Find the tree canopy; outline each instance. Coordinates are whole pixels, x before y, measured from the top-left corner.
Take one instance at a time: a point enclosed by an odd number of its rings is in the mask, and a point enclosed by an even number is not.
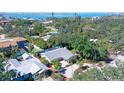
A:
[[[106,67],[100,70],[96,68],[92,68],[85,72],[82,72],[74,74],[73,78],[74,82],[75,80],[78,81],[119,81],[117,80],[121,81],[119,80],[124,80],[123,76],[124,78],[124,62],[117,61],[119,62],[116,62],[117,67],[106,66]]]

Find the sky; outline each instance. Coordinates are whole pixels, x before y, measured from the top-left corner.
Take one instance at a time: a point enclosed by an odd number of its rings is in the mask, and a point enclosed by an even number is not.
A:
[[[120,12],[124,11],[123,4],[124,4],[123,2],[122,4],[123,0],[0,0],[0,11],[3,12],[89,12],[93,11],[94,12],[111,12],[109,11],[114,12]]]

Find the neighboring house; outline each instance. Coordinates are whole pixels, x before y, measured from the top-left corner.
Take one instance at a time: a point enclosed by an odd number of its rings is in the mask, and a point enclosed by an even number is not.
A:
[[[75,55],[71,53],[68,49],[62,48],[58,48],[56,49],[55,49],[45,52],[39,54],[43,57],[45,57],[50,63],[52,60],[59,59],[68,60],[70,58],[74,56]]]
[[[42,74],[43,71],[49,69],[37,59],[33,58],[30,59],[26,60],[21,62],[21,64],[17,69],[18,71],[23,73],[26,74],[31,73],[32,74],[36,74],[37,72],[41,72]]]
[[[46,36],[40,37],[45,41],[46,41],[52,36],[58,35],[58,32],[56,31],[52,31],[54,32],[48,32]]]
[[[1,36],[0,34],[0,48],[5,48],[10,46],[14,46],[19,45],[17,43],[24,41],[26,41],[26,39],[22,37],[8,38],[7,39],[3,33]],[[22,45],[22,44],[21,43],[21,45]]]
[[[50,20],[42,22],[44,24],[48,24],[53,23],[53,20]]]
[[[17,72],[17,75],[19,72],[22,77],[23,75],[31,73],[33,75],[37,73],[39,73],[39,74],[48,69],[45,65],[41,63],[39,59],[35,58],[32,57],[32,58],[22,61],[19,61],[15,59],[9,59],[7,62],[5,67],[4,67],[6,71],[8,71],[13,70]]]

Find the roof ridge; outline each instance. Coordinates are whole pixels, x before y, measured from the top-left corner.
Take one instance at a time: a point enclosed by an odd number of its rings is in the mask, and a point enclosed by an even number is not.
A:
[[[50,53],[54,51],[56,51],[60,49],[65,49],[63,48],[56,48],[58,49],[51,50],[46,52],[46,53]]]

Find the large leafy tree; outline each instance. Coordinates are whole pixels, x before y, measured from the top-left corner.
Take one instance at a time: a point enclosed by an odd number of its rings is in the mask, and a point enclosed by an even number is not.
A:
[[[36,23],[34,26],[34,31],[40,35],[43,35],[45,32],[46,28],[40,23]]]
[[[46,42],[41,38],[34,39],[36,38],[27,37],[27,40],[37,46],[43,49],[46,48],[47,48],[47,42]]]
[[[106,58],[107,56],[107,50],[104,46],[100,46],[100,44],[96,44],[95,42],[91,42],[90,40],[89,33],[84,32],[86,33],[81,34],[83,33],[73,34],[71,36],[69,42],[72,48],[78,51],[81,57],[81,58],[85,59],[98,60],[102,60]]]
[[[20,20],[16,20],[15,23],[17,26],[27,26],[32,24],[33,23],[29,20],[18,19]]]

